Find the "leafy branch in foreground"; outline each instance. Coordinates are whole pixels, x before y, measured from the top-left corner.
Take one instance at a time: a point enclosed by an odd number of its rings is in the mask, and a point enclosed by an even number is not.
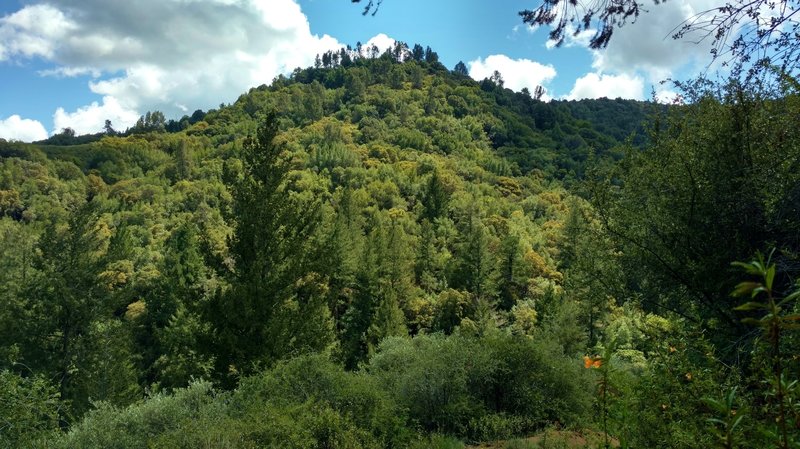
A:
[[[780,448],[785,449],[790,448],[786,420],[787,415],[786,404],[786,383],[784,377],[784,370],[781,353],[781,340],[783,332],[800,328],[800,314],[787,312],[790,304],[800,298],[800,281],[796,286],[795,290],[782,298],[776,296],[773,289],[776,272],[776,266],[771,261],[772,252],[765,260],[762,254],[757,254],[757,260],[747,263],[734,261],[733,265],[744,269],[747,274],[754,276],[759,280],[742,282],[736,286],[733,295],[737,297],[748,297],[752,300],[734,308],[738,311],[763,313],[762,318],[755,318],[749,317],[741,320],[745,323],[754,325],[763,329],[763,335],[771,350],[772,364],[775,386],[774,399],[778,407],[778,415],[776,419],[780,434]]]
[[[745,415],[742,413],[737,413],[735,406],[735,398],[738,387],[733,387],[721,400],[705,397],[701,400],[719,416],[706,420],[714,426],[714,433],[720,441],[721,447],[728,449],[732,449],[738,446],[736,439],[737,431]]]

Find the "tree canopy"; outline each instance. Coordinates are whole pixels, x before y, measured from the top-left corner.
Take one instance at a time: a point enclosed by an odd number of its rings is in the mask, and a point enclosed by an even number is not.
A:
[[[229,105],[192,115],[173,127],[158,113],[145,114],[137,132],[74,136],[32,144],[0,142],[0,447],[143,447],[434,448],[501,440],[509,448],[554,435],[599,448],[615,439],[628,447],[684,448],[711,447],[723,440],[730,447],[789,447],[798,437],[798,275],[800,271],[799,84],[783,73],[781,91],[759,90],[734,80],[724,85],[702,82],[685,85],[686,105],[668,105],[617,99],[543,102],[538,95],[506,89],[499,75],[478,81],[443,66],[433,48],[399,43],[385,52],[357,47],[320,55],[319,63],[250,90]]]

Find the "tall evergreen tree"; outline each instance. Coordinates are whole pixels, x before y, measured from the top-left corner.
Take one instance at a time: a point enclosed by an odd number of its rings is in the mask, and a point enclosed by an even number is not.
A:
[[[465,228],[461,233],[461,240],[456,247],[456,256],[453,261],[455,265],[452,280],[452,286],[466,290],[473,294],[477,301],[493,298],[497,290],[497,266],[496,259],[490,248],[490,236],[480,219],[474,216],[469,216]]]
[[[422,62],[424,59],[425,55],[425,51],[423,47],[419,44],[415,44],[412,49],[411,54],[413,60],[418,62]]]
[[[463,61],[459,61],[455,66],[453,70],[453,72],[459,75],[466,76],[470,75],[469,74],[467,67],[464,63]]]
[[[247,373],[264,364],[270,364],[286,356],[327,347],[332,341],[332,324],[315,269],[316,256],[310,241],[320,220],[318,204],[301,200],[285,189],[284,182],[290,165],[282,158],[282,148],[273,141],[279,131],[276,116],[271,112],[259,127],[255,136],[245,140],[242,150],[243,173],[237,177],[231,174],[226,175],[233,196],[232,221],[234,232],[230,240],[230,250],[235,266],[231,278],[232,289],[211,302],[210,317],[215,326],[218,348],[217,365],[233,373]]]
[[[53,223],[47,227],[39,243],[39,250],[34,260],[37,276],[29,285],[25,295],[27,304],[24,317],[18,317],[26,320],[27,340],[22,346],[21,363],[39,372],[46,372],[50,378],[55,379],[61,400],[67,405],[60,410],[61,425],[66,425],[88,406],[88,395],[94,392],[81,391],[80,382],[82,377],[89,376],[91,351],[87,337],[93,331],[93,323],[105,316],[110,316],[114,303],[110,301],[109,288],[101,280],[106,269],[110,230],[106,227],[98,225],[98,211],[96,205],[90,202],[79,207],[71,213],[65,227]]]
[[[446,214],[449,201],[450,195],[441,179],[437,171],[434,171],[427,184],[422,201],[424,206],[424,213],[423,217],[432,222],[436,219]]]
[[[205,285],[208,278],[208,272],[200,249],[197,226],[193,223],[184,222],[175,229],[165,243],[165,252],[160,269],[162,276],[154,294],[146,300],[146,312],[143,318],[144,326],[142,339],[151,342],[144,347],[151,349],[144,354],[146,366],[149,370],[147,374],[148,383],[157,383],[164,387],[184,387],[192,376],[201,377],[209,374],[211,357],[201,346],[203,340],[208,338],[208,330],[200,318],[199,313],[206,297]]]

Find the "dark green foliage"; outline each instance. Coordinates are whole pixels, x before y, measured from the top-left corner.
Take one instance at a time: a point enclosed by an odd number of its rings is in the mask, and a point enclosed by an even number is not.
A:
[[[437,172],[433,172],[427,184],[422,201],[425,209],[422,217],[433,223],[438,218],[446,215],[450,195]]]
[[[99,342],[93,334],[96,321],[116,308],[111,291],[120,284],[114,274],[113,246],[108,250],[110,230],[99,222],[97,205],[88,203],[71,212],[65,228],[53,224],[47,227],[39,242],[37,256],[32,263],[38,275],[28,282],[23,296],[28,300],[15,311],[14,318],[21,321],[20,362],[56,380],[60,398],[70,403],[74,410],[81,411],[87,409],[89,395],[99,399],[119,393],[114,386],[104,392],[83,384],[93,369],[89,367],[96,362],[92,357],[109,357],[108,353],[91,346]],[[66,424],[71,418],[66,410],[62,410],[62,423]],[[125,363],[124,354],[116,363]],[[130,388],[129,384],[120,387]]]
[[[459,75],[465,76],[469,76],[468,70],[466,66],[463,62],[464,61],[459,61],[456,65],[453,70],[453,72]]]
[[[490,298],[496,294],[498,273],[496,259],[490,250],[491,241],[485,226],[477,218],[469,217],[461,234],[462,238],[456,248],[456,262],[452,283],[456,288],[462,288],[472,293],[479,300]]]
[[[290,354],[324,349],[332,340],[331,319],[322,294],[321,279],[313,270],[315,260],[310,240],[320,219],[316,202],[302,199],[283,188],[289,167],[281,154],[281,147],[274,142],[277,131],[277,122],[274,116],[269,116],[258,129],[257,136],[246,139],[242,149],[243,173],[229,173],[227,181],[232,190],[234,231],[229,247],[233,258],[232,288],[215,299],[208,310],[208,316],[215,329],[215,339],[219,349],[218,366],[247,373],[260,364],[270,364]]]
[[[184,448],[207,447],[256,448],[311,448],[324,447],[352,449],[405,447],[412,434],[404,425],[404,420],[399,410],[373,379],[360,374],[347,373],[323,357],[315,356],[296,359],[279,365],[275,369],[243,381],[239,389],[230,393],[218,393],[207,383],[196,383],[169,396],[157,395],[138,405],[120,409],[105,405],[90,413],[83,422],[62,438],[54,447],[109,448]]]
[[[56,387],[40,376],[30,377],[23,377],[3,369],[0,373],[0,448],[32,447],[38,440],[53,436],[58,428],[58,409],[59,403]]]
[[[166,120],[164,114],[159,111],[150,112],[149,110],[146,114],[140,117],[132,128],[125,132],[129,134],[137,134],[149,132],[165,132]]]
[[[400,307],[409,301],[413,286],[412,255],[409,250],[408,237],[403,229],[402,217],[394,210],[390,210],[387,217],[372,223],[374,227],[367,237],[355,277],[354,294],[353,301],[343,316],[342,352],[346,366],[353,368],[371,354],[382,339],[391,336],[406,335],[405,318]]]
[[[154,289],[152,296],[145,303],[145,314],[139,321],[142,327],[137,330],[144,346],[150,350],[144,354],[143,366],[153,367],[147,375],[148,381],[166,388],[186,386],[192,378],[206,378],[210,376],[214,358],[203,347],[210,339],[209,324],[203,320],[201,314],[208,300],[210,278],[201,251],[197,226],[192,223],[182,223],[172,233],[165,243],[165,252],[161,268],[162,280]]]
[[[461,336],[418,337],[414,340],[388,339],[365,371],[354,373],[346,372],[323,356],[306,356],[279,363],[272,369],[242,380],[238,389],[229,393],[215,392],[208,383],[196,383],[169,396],[157,395],[140,404],[121,409],[103,404],[59,440],[55,447],[107,448],[172,447],[200,447],[208,445],[242,448],[261,447],[309,448],[314,447],[359,448],[388,448],[419,447],[413,424],[473,438],[497,438],[537,429],[554,420],[567,424],[581,423],[588,406],[580,392],[588,387],[587,378],[574,361],[561,357],[554,349],[528,339],[498,335],[483,339]]]
[[[561,356],[555,347],[529,339],[498,334],[483,338],[455,335],[448,337],[437,335],[418,337],[412,340],[398,339],[387,339],[366,369],[380,380],[403,407],[408,409],[410,418],[426,429],[450,433],[477,440],[504,438],[541,428],[548,422],[556,421],[566,424],[578,424],[585,418],[588,411],[587,395],[588,379],[574,360]]]
[[[799,180],[795,165],[798,157],[797,130],[780,118],[797,112],[796,93],[787,93],[785,98],[771,100],[732,84],[720,99],[705,90],[697,92],[696,103],[676,111],[656,125],[652,144],[645,153],[629,149],[625,160],[592,193],[606,231],[624,251],[623,266],[632,282],[637,284],[648,305],[665,308],[696,320],[709,320],[726,338],[746,332],[732,312],[734,304],[728,297],[737,278],[728,267],[731,261],[746,259],[769,244],[778,247],[786,265],[796,266],[799,247],[794,232],[800,215],[786,216],[795,206],[787,206]],[[781,138],[775,137],[774,129],[781,129]]]

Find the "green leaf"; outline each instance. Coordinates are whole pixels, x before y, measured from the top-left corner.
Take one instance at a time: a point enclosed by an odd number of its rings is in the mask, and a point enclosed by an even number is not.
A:
[[[800,296],[800,288],[798,288],[798,289],[791,293],[787,296],[785,297],[784,302],[797,300]]]
[[[766,270],[765,277],[764,275],[765,279],[766,288],[771,291],[776,270],[775,265],[773,264]]]
[[[752,318],[745,318],[741,320],[742,323],[747,324],[763,327],[765,326],[765,323],[761,320],[756,319]]]
[[[766,308],[766,307],[763,303],[755,302],[748,302],[734,308],[734,310],[739,311],[747,311],[758,310]]]
[[[759,262],[752,262],[748,263],[740,262],[733,262],[732,265],[742,268],[749,274],[761,276],[762,272]]]
[[[705,397],[700,400],[710,408],[716,411],[721,412],[726,412],[726,405],[721,402],[711,398]]]
[[[734,421],[730,427],[730,429],[731,431],[735,429],[741,422],[745,415],[739,415]]]
[[[745,281],[747,282],[742,282],[737,285],[732,293],[732,296],[739,297],[745,296],[750,294],[762,284],[750,281]]]

